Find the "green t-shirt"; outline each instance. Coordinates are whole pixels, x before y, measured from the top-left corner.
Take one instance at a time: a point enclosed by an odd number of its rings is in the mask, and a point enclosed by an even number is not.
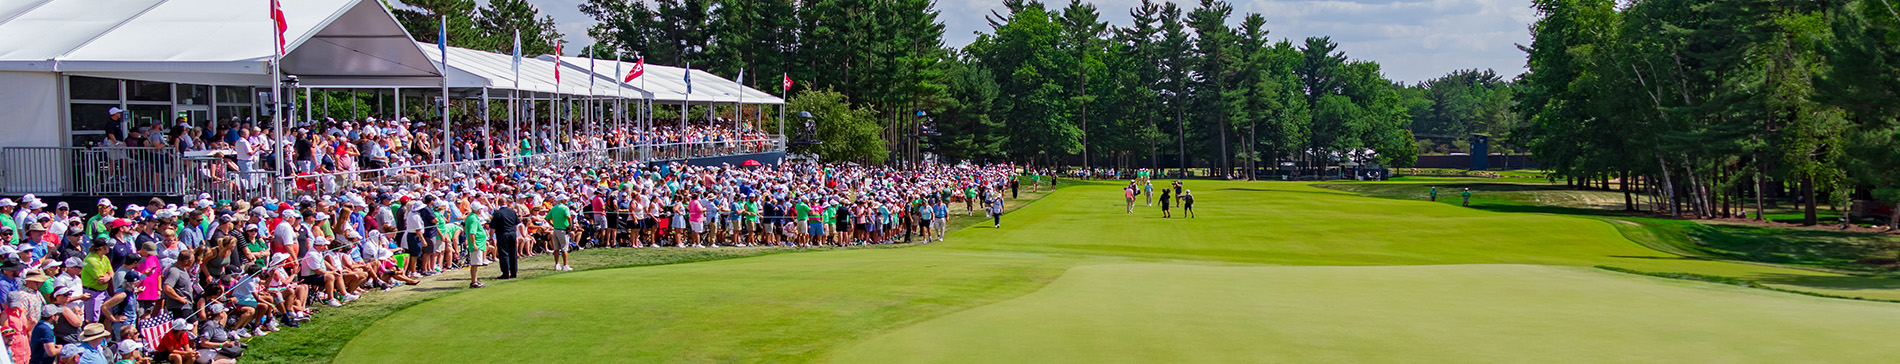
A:
[[[1471,191],[1467,190],[1462,192],[1462,196],[1467,197],[1471,196],[1472,195]]]
[[[551,227],[560,230],[566,230],[570,224],[570,214],[566,204],[562,203],[557,203],[551,208],[546,217]]]
[[[744,220],[750,222],[760,222],[759,203],[755,201],[744,201],[742,204],[745,213]]]
[[[108,220],[102,215],[95,215],[87,219],[87,226],[86,228],[89,235],[87,237],[92,239],[105,238],[109,237],[109,233],[107,225]]]
[[[113,272],[112,265],[109,259],[104,255],[95,254],[87,256],[83,260],[86,265],[82,269],[81,276],[82,286],[88,289],[96,291],[105,291],[107,288],[107,284],[99,281],[99,277],[109,277]]]
[[[483,225],[476,214],[470,214],[464,219],[463,228],[468,235],[469,241],[475,250],[485,250],[488,242],[488,235]]]
[[[825,209],[822,213],[822,217],[821,221],[826,224],[830,224],[835,223],[836,214],[837,210],[836,206],[830,206]]]
[[[533,150],[531,142],[527,139],[520,139],[519,151],[520,155],[526,156],[527,155],[531,155]]]
[[[800,221],[809,221],[811,214],[811,208],[807,204],[803,202],[799,202],[795,208],[797,212],[797,219]]]

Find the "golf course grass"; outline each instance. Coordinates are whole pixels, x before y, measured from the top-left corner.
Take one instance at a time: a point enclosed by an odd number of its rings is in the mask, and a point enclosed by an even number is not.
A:
[[[1627,229],[1602,220],[1561,215],[1495,212],[1436,203],[1367,197],[1290,182],[1188,182],[1197,198],[1198,219],[1161,219],[1157,208],[1141,206],[1126,215],[1115,184],[1073,185],[1006,216],[1001,230],[982,225],[953,232],[948,241],[910,248],[825,251],[693,263],[564,273],[440,297],[402,310],[368,326],[334,357],[339,363],[826,362],[1076,362],[1859,362],[1895,356],[1900,349],[1883,342],[1900,328],[1900,304],[1834,299],[1605,271],[1591,266],[1748,279],[1784,289],[1866,298],[1900,298],[1900,281],[1687,258],[1655,251],[1626,237]]]

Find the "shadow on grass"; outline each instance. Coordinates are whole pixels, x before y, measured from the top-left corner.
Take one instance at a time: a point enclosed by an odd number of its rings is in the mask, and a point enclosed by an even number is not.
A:
[[[1749,278],[1762,283],[1805,287],[1821,289],[1855,291],[1864,290],[1900,290],[1900,279],[1888,278],[1846,276],[1823,276],[1784,274],[1768,274]]]
[[[1612,258],[1631,259],[1667,260],[1705,260],[1696,258],[1679,256],[1637,256],[1617,255],[1613,255]]]

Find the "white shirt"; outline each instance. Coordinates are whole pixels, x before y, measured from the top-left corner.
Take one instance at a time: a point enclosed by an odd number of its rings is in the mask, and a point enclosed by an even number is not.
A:
[[[325,265],[324,255],[320,249],[312,249],[306,253],[299,264],[299,271],[301,276],[307,276],[314,275],[316,269],[322,269]]]
[[[242,161],[251,161],[256,159],[255,147],[252,143],[252,139],[247,137],[239,138],[239,139],[235,147],[236,149],[238,159]]]

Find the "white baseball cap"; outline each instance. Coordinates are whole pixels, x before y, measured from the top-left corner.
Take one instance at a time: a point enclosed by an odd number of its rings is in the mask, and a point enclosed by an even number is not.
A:
[[[108,109],[108,114],[119,114],[124,112],[124,110],[117,107],[112,107]]]

